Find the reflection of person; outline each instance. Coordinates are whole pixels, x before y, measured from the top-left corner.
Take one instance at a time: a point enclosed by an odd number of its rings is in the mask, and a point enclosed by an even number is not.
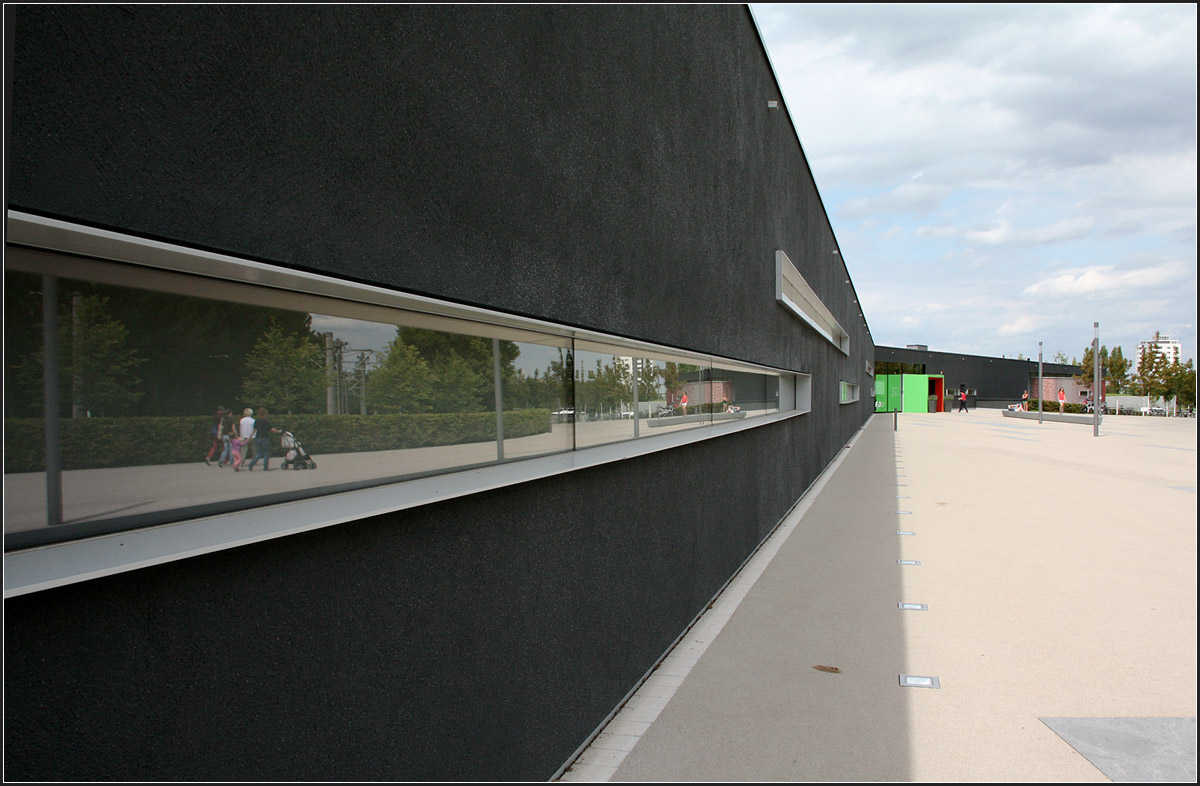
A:
[[[740,407],[729,404],[727,397],[723,396],[722,400],[723,412],[731,413],[735,413],[740,411]]]
[[[215,414],[212,419],[212,425],[210,431],[212,438],[212,443],[208,452],[204,459],[207,466],[211,464],[211,460],[222,444],[221,435],[221,423],[226,411],[223,406],[219,406]]]
[[[683,416],[687,415],[688,398],[685,390],[681,393],[680,404]]]
[[[1058,392],[1058,397],[1060,408],[1060,413],[1066,412],[1065,411],[1066,396],[1064,388],[1060,388]]]
[[[1029,395],[1028,390],[1025,390],[1022,395],[1022,411],[1028,411],[1028,403]]]
[[[253,421],[254,433],[255,456],[249,461],[248,470],[252,471],[259,458],[263,458],[263,471],[270,471],[269,464],[271,443],[270,442],[270,433],[280,433],[279,429],[273,427],[268,418],[268,411],[264,408],[259,408]]]
[[[961,390],[958,395],[959,407],[958,412],[969,412],[967,405],[967,395],[965,390]]]
[[[250,444],[254,434],[254,423],[253,410],[248,407],[243,410],[243,416],[238,424],[236,443],[234,450],[235,455],[234,464],[235,471],[240,471],[240,464],[249,457],[246,453],[246,446]]]
[[[220,438],[222,442],[223,448],[219,458],[219,466],[223,467],[228,466],[231,462],[232,450],[232,440],[237,434],[235,426],[236,422],[234,418],[232,410],[226,410],[219,426],[220,432]]]
[[[231,433],[230,442],[230,464],[235,470],[235,472],[240,471],[240,467],[243,457],[242,451],[248,440],[242,438]]]

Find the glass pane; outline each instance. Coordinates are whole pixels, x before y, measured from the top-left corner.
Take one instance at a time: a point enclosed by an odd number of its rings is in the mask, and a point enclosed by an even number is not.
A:
[[[568,339],[547,338],[541,343],[502,341],[499,345],[504,365],[503,381],[504,437],[503,450],[504,458],[510,459],[573,449],[574,395],[572,380],[573,357]]]
[[[639,358],[639,437],[706,425],[712,422],[712,395],[708,365],[655,358]]]
[[[82,524],[92,533],[172,521],[497,461],[496,378],[504,379],[512,394],[504,409],[505,459],[571,449],[571,419],[558,413],[571,408],[569,359],[564,340],[510,342],[474,334],[430,329],[427,317],[397,310],[375,312],[392,322],[347,317],[337,301],[324,301],[321,311],[279,308],[288,299],[274,292],[270,307],[256,303],[252,286],[211,297],[204,279],[188,280],[186,291],[152,291],[75,279],[57,279],[59,408],[63,538],[78,537]],[[5,534],[47,527],[41,335],[41,276],[6,271]],[[543,389],[518,389],[522,374],[534,376]],[[469,332],[474,323],[460,321],[456,328]]]
[[[576,447],[581,448],[623,440],[633,439],[635,430],[634,411],[633,360],[631,356],[581,349],[577,347],[575,354],[575,431]]]
[[[715,363],[712,373],[712,383],[714,406],[714,420],[718,421],[766,415],[780,411],[779,375],[768,372],[756,372],[730,369]]]

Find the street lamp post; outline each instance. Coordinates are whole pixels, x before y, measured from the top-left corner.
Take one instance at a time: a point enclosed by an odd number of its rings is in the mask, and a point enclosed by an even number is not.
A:
[[[1044,393],[1043,370],[1043,342],[1039,341],[1039,359],[1038,364],[1039,370],[1038,381],[1038,402],[1039,424],[1043,424],[1043,401]]]
[[[1094,322],[1093,357],[1093,382],[1092,400],[1093,410],[1093,436],[1099,437],[1100,399],[1101,367],[1099,352],[1100,347],[1099,340],[1098,322]]]

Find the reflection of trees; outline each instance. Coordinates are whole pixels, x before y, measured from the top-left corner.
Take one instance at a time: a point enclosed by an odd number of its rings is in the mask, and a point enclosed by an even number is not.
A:
[[[396,338],[387,346],[379,366],[369,377],[370,407],[381,412],[486,412],[494,407],[494,362],[492,339],[417,328],[399,327]],[[519,377],[513,365],[520,352],[519,347],[511,341],[500,341],[499,346],[502,377],[510,379]]]
[[[129,330],[108,313],[108,298],[95,295],[77,295],[62,306],[59,321],[59,378],[62,391],[59,397],[65,406],[74,408],[79,416],[113,416],[133,413],[143,394],[140,390],[142,381],[137,372],[147,360],[129,345]],[[41,413],[42,391],[44,385],[42,348],[38,346],[18,360],[14,374],[14,381],[20,390],[21,406],[14,411],[25,415]]]
[[[416,414],[430,411],[430,402],[434,385],[432,371],[414,348],[403,341],[398,335],[385,349],[380,365],[369,377],[370,397],[370,408],[385,413],[401,413]]]
[[[638,375],[638,396],[640,401],[653,401],[662,397],[662,388],[660,387],[663,374],[653,361],[643,359],[640,363],[640,369]]]
[[[61,284],[63,316],[59,323],[66,327],[72,322],[69,312],[74,297],[104,297],[107,318],[126,327],[125,347],[144,361],[136,368],[142,384],[136,390],[143,395],[136,402],[138,414],[154,416],[211,413],[218,404],[235,408],[256,402],[241,402],[245,360],[274,320],[286,334],[316,340],[309,334],[307,313],[182,295],[63,280]],[[21,349],[41,347],[41,286],[39,277],[6,273],[6,345],[11,359],[29,354]],[[10,314],[22,316],[16,333],[10,338]],[[60,345],[60,358],[70,352],[72,341],[65,338]],[[68,409],[71,403],[70,387],[65,388],[61,399]],[[41,383],[33,394],[40,414]],[[20,394],[27,403],[34,403],[25,393]]]
[[[520,368],[504,378],[504,409],[545,408],[555,411],[573,408],[574,404],[571,351],[559,348],[559,358],[548,363],[544,373],[538,369],[534,369],[532,375],[528,375]]]
[[[580,370],[576,387],[576,402],[579,409],[586,412],[602,412],[627,408],[632,405],[633,395],[633,373],[625,358],[614,356],[607,363],[597,357],[594,369]]]
[[[243,389],[245,400],[274,411],[290,414],[321,411],[324,402],[325,378],[322,352],[308,336],[288,334],[280,324],[273,320],[271,325],[258,341],[247,357]]]

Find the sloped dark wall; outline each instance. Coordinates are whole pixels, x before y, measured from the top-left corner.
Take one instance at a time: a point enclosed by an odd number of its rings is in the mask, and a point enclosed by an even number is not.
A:
[[[735,6],[531,7],[439,6],[30,6],[5,9],[13,32],[8,207],[292,267],[813,374],[813,409],[808,415],[650,456],[5,601],[6,775],[11,779],[539,780],[552,775],[698,612],[870,415],[872,399],[838,406],[838,381],[860,382],[873,353],[819,196],[786,113],[766,107],[779,93],[747,9]],[[853,338],[846,357],[774,302],[774,250],[783,248]]]

